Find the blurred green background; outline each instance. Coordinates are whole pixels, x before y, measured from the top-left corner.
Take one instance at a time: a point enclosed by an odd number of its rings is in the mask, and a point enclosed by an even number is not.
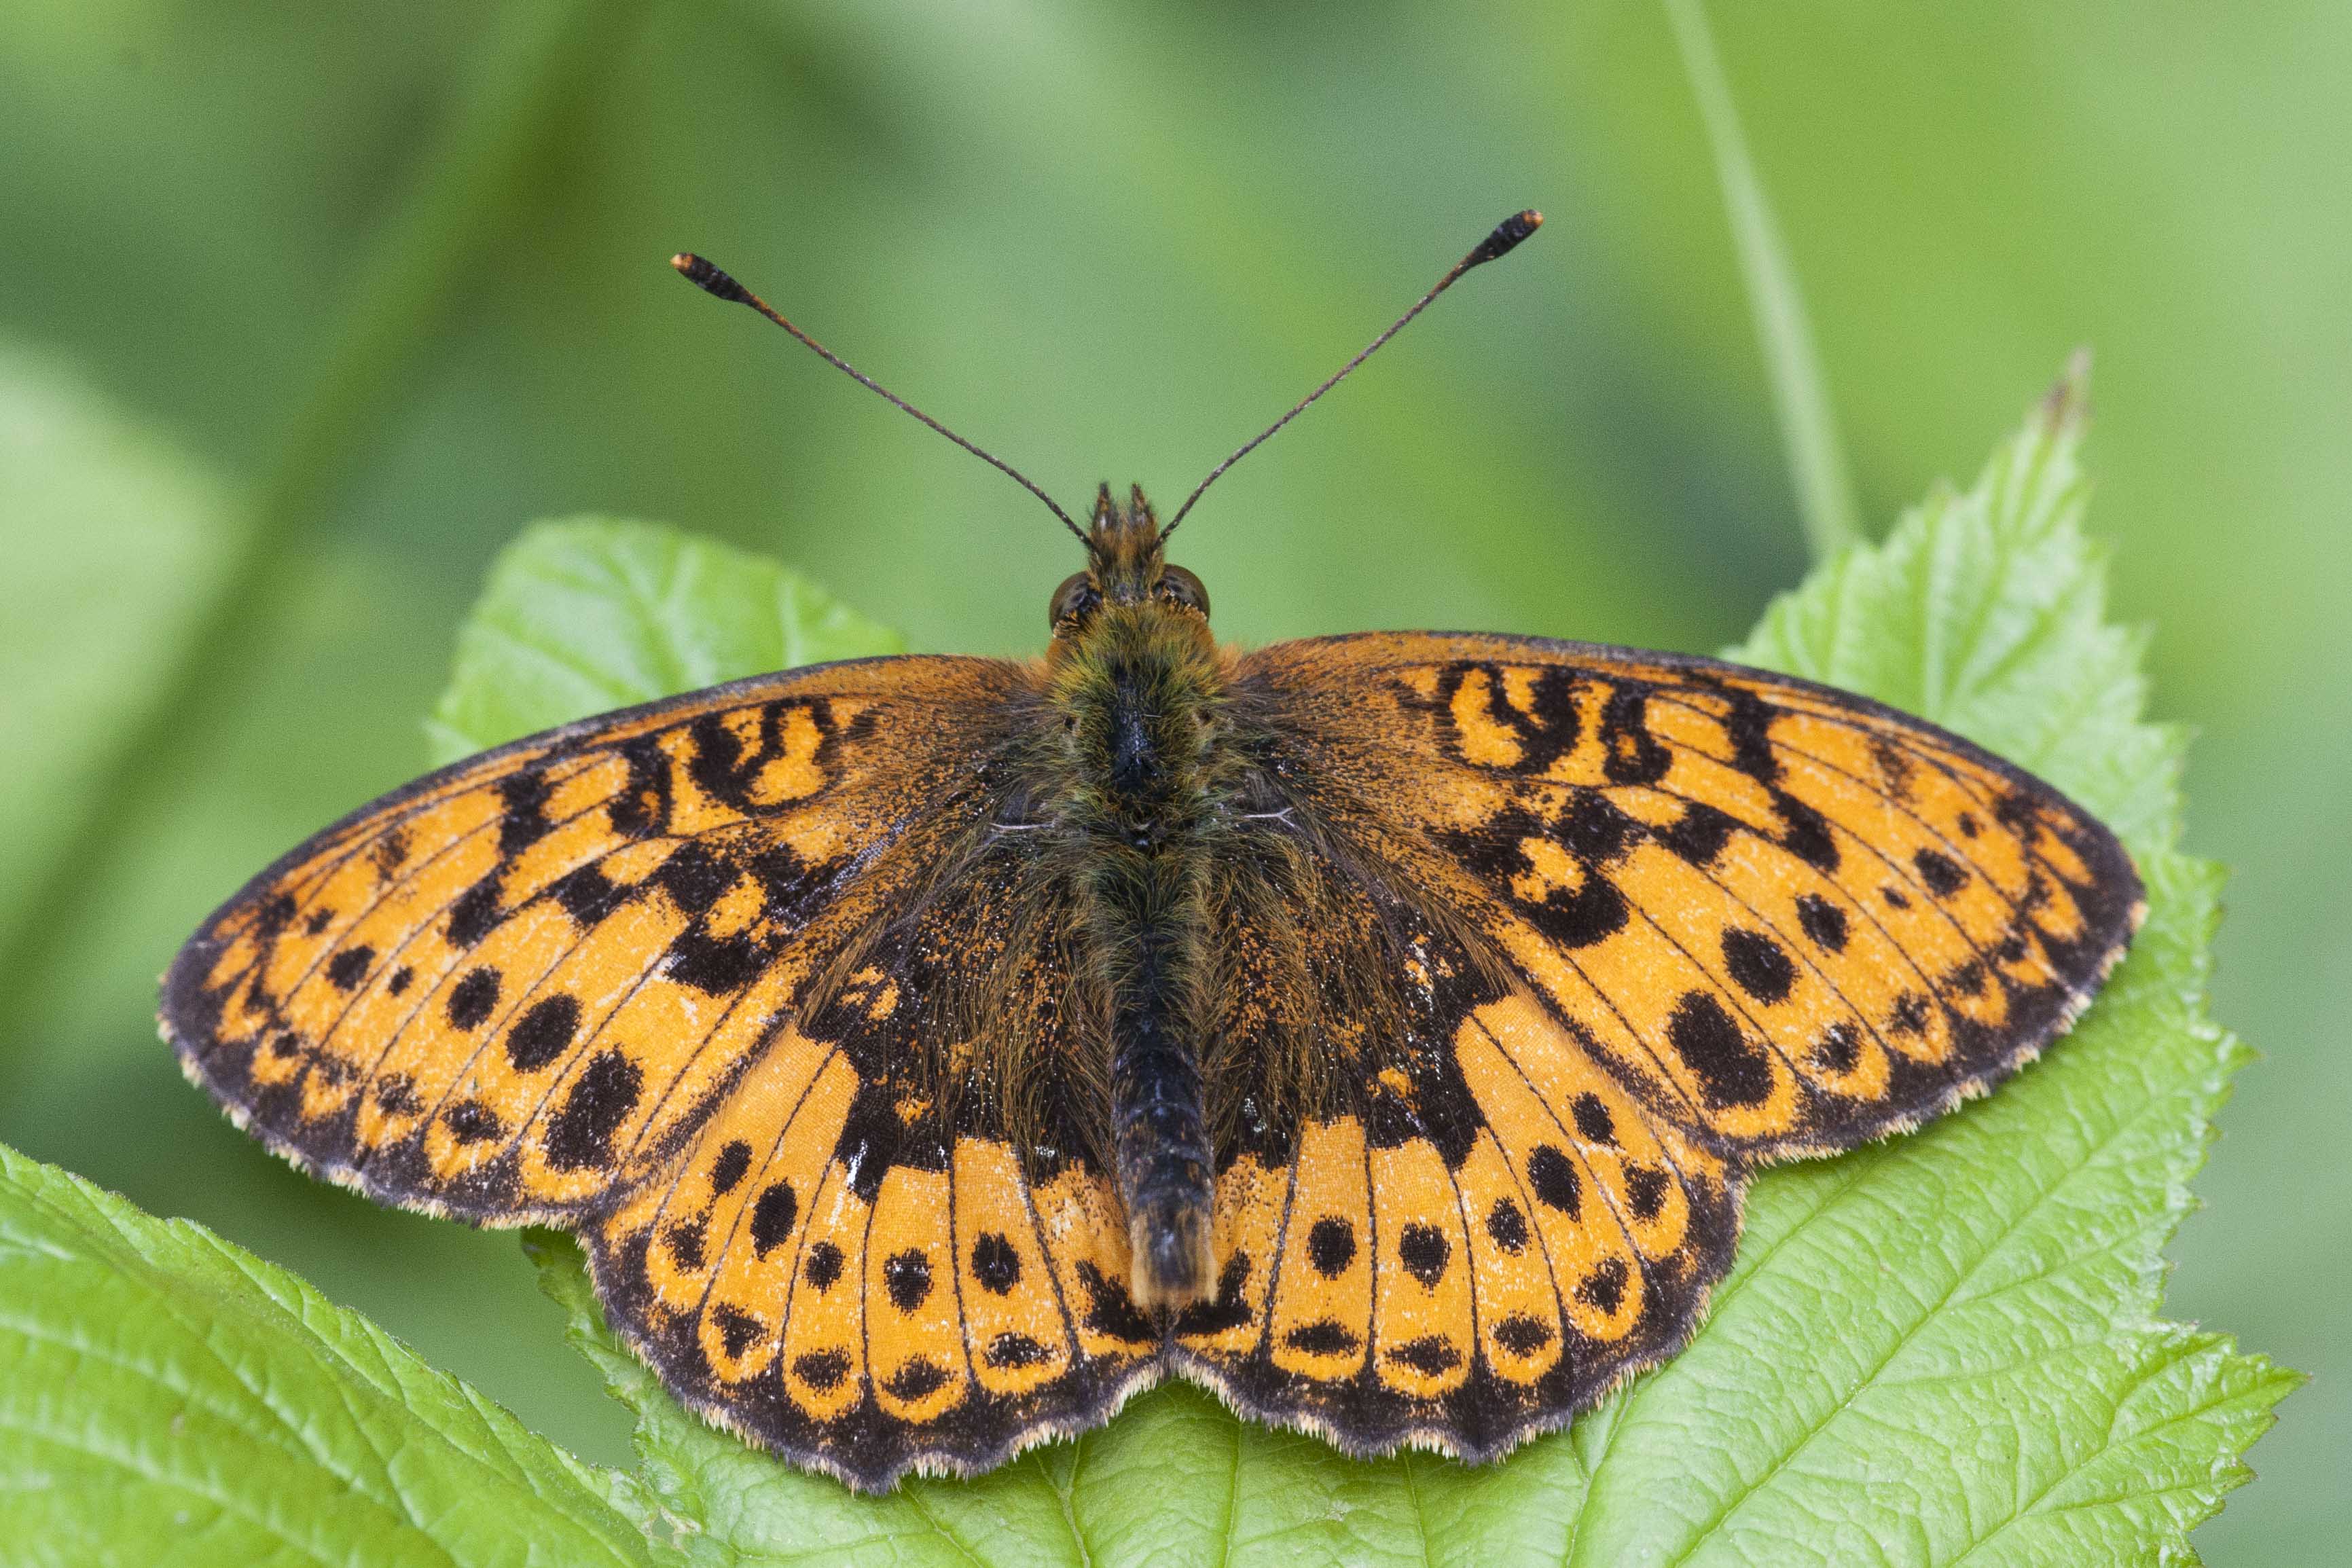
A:
[[[1706,651],[1733,638],[1807,563],[1706,140],[1663,12],[1654,4],[1084,4],[1075,0],[320,5],[310,0],[15,0],[0,27],[0,1137],[293,1266],[593,1458],[619,1458],[626,1442],[509,1239],[377,1211],[270,1162],[181,1082],[152,1027],[152,978],[196,918],[279,849],[425,764],[420,725],[488,557],[530,517],[586,508],[667,519],[783,556],[925,650],[1034,651],[1071,545],[1027,497],[663,267],[679,246],[707,251],[851,357],[1076,502],[1103,476],[1174,500],[1219,456],[1352,350],[1504,212],[1532,203],[1551,223],[1222,486],[1185,532],[1225,635],[1246,641],[1371,627],[1489,627]],[[2352,1532],[2352,1168],[2342,1157],[2352,1082],[2341,1001],[2352,967],[2352,8],[2291,5],[1717,5],[1721,54],[1810,305],[1865,517],[1874,532],[1938,475],[1966,478],[2079,343],[2096,349],[2094,528],[2114,544],[2116,612],[2151,628],[2156,712],[2196,726],[2189,845],[2235,867],[2215,1011],[2256,1045],[2175,1252],[2170,1308],[2317,1375],[2252,1457],[2262,1479],[2197,1539],[2213,1563],[2316,1563]]]

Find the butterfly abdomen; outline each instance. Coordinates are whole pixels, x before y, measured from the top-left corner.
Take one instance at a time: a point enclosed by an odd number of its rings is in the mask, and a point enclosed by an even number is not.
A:
[[[1211,758],[1222,679],[1205,627],[1149,604],[1106,610],[1063,664],[1055,694],[1067,721],[1070,768],[1065,821],[1087,844],[1076,888],[1090,961],[1108,1002],[1107,1051],[1111,1120],[1108,1154],[1127,1210],[1136,1302],[1146,1310],[1183,1305],[1209,1295],[1215,1274],[1211,1224],[1214,1174],[1204,1096],[1200,991],[1205,939],[1204,862]]]

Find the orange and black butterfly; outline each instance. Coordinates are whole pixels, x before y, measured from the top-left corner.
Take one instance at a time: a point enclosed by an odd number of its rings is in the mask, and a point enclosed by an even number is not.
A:
[[[1369,1455],[1412,1443],[1480,1460],[1569,1418],[1685,1343],[1735,1250],[1743,1185],[1760,1163],[1832,1153],[1912,1126],[2000,1081],[2070,1025],[2125,947],[2142,906],[2133,865],[2109,831],[2047,785],[1937,727],[1843,692],[1710,660],[1526,637],[1398,632],[1220,648],[1201,581],[1168,560],[1151,507],[1103,491],[1041,660],[884,657],[783,672],[590,719],[478,755],[381,799],[292,851],[206,920],[166,977],[163,1019],[188,1072],[273,1150],[379,1201],[493,1225],[561,1225],[582,1234],[609,1318],[690,1407],[795,1461],[877,1490],[910,1469],[968,1473],[1107,1418],[1130,1392],[1171,1373],[1212,1385],[1238,1409]],[[1506,222],[1411,311],[1533,229],[1532,214]],[[787,323],[706,262],[678,258],[695,282]]]

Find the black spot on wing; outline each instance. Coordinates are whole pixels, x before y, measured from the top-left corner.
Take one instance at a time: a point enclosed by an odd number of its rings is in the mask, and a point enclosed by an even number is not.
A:
[[[1952,860],[1933,848],[1923,847],[1914,852],[1913,862],[1923,881],[1933,894],[1940,898],[1949,897],[1967,885],[1969,874]]]
[[[1532,1355],[1549,1344],[1556,1334],[1552,1327],[1527,1314],[1516,1313],[1504,1318],[1494,1325],[1494,1337],[1507,1351],[1520,1356]]]
[[[451,946],[463,950],[475,946],[499,923],[501,871],[495,868],[460,894],[451,906],[446,935]]]
[[[1284,1343],[1290,1348],[1310,1354],[1322,1355],[1351,1354],[1361,1349],[1361,1341],[1356,1334],[1335,1320],[1323,1319],[1295,1328],[1285,1335]]]
[[[1679,818],[1671,823],[1651,829],[1653,838],[1687,862],[1703,870],[1712,868],[1739,827],[1738,821],[1713,805],[1696,801],[1685,803]]]
[[[581,1008],[576,997],[562,992],[535,1001],[508,1032],[506,1049],[509,1061],[518,1071],[535,1071],[558,1060],[571,1045],[581,1020]]]
[[[468,1099],[453,1103],[443,1113],[441,1119],[454,1139],[461,1145],[473,1145],[503,1137],[506,1131],[504,1122],[480,1101]]]
[[[820,1241],[808,1248],[803,1273],[809,1285],[820,1294],[824,1294],[840,1277],[845,1264],[845,1257],[839,1247],[830,1241]]]
[[[1656,783],[1670,769],[1673,753],[1650,732],[1646,719],[1649,688],[1631,681],[1619,684],[1603,704],[1599,734],[1602,747],[1603,773],[1612,785],[1647,785]]]
[[[893,1305],[902,1313],[912,1313],[928,1299],[933,1284],[929,1257],[919,1249],[908,1249],[889,1256],[883,1262],[883,1275],[887,1291]]]
[[[1709,678],[1702,682],[1727,706],[1722,721],[1732,746],[1731,766],[1745,775],[1767,785],[1776,783],[1781,772],[1769,731],[1775,709],[1750,690]]]
[[[1022,1262],[1018,1252],[1007,1237],[996,1232],[984,1232],[974,1240],[971,1260],[974,1278],[983,1290],[999,1296],[1009,1293],[1019,1282],[1022,1273]]]
[[[709,909],[735,880],[736,870],[699,841],[688,840],[675,849],[650,879],[666,891],[683,913],[698,915]]]
[[[791,1234],[797,1216],[797,1197],[789,1182],[778,1181],[765,1187],[754,1202],[750,1228],[755,1257],[763,1258]]]
[[[1757,1105],[1769,1097],[1773,1082],[1769,1061],[1763,1050],[1748,1040],[1717,998],[1706,991],[1685,992],[1668,1019],[1668,1040],[1698,1081],[1703,1098],[1715,1107]]]
[[[1245,1250],[1236,1249],[1221,1269],[1216,1291],[1211,1300],[1194,1303],[1179,1313],[1173,1330],[1179,1335],[1218,1333],[1250,1322],[1254,1314],[1243,1294],[1253,1270],[1253,1260]]]
[[[365,976],[375,956],[373,947],[363,945],[345,948],[336,953],[325,967],[326,977],[337,989],[347,993],[356,988]]]
[[[710,1172],[709,1179],[714,1196],[724,1196],[734,1188],[748,1172],[751,1158],[751,1145],[743,1139],[732,1139],[723,1145]]]
[[[730,1359],[740,1358],[746,1348],[765,1331],[760,1319],[730,1304],[722,1302],[712,1307],[710,1316],[719,1329],[723,1350]]]
[[[1776,841],[1823,873],[1834,873],[1842,861],[1833,832],[1826,818],[1813,807],[1775,787],[1770,791],[1773,807],[1783,827]]]
[[[1637,1220],[1647,1222],[1654,1219],[1663,1208],[1669,1185],[1668,1175],[1658,1166],[1636,1164],[1627,1166],[1624,1173],[1630,1210]]]
[[[1810,1060],[1817,1068],[1831,1074],[1843,1075],[1852,1071],[1859,1061],[1859,1040],[1853,1030],[1844,1021],[1830,1024],[1814,1043],[1810,1053]]]
[[[1402,1226],[1399,1241],[1399,1258],[1407,1272],[1425,1285],[1433,1288],[1443,1279],[1451,1253],[1450,1244],[1444,1234],[1434,1226],[1415,1222]]]
[[[1772,1006],[1788,998],[1797,977],[1793,963],[1777,943],[1762,933],[1738,927],[1726,928],[1720,940],[1726,968],[1733,981],[1752,999]]]
[[[616,831],[635,839],[666,831],[672,810],[673,786],[668,759],[656,733],[635,736],[621,743],[617,749],[627,768],[627,779],[607,807],[607,816]]]
[[[642,1092],[644,1075],[636,1064],[618,1051],[605,1050],[590,1059],[549,1124],[546,1139],[546,1160],[551,1166],[569,1171],[604,1165],[612,1159],[611,1138],[635,1108]]]
[[[793,1369],[795,1375],[811,1388],[820,1393],[828,1393],[838,1387],[849,1373],[851,1364],[846,1353],[835,1348],[803,1354],[793,1361]]]
[[[553,827],[545,811],[552,789],[544,773],[535,768],[524,768],[509,774],[495,786],[502,805],[499,821],[499,852],[501,859],[512,858],[545,836]]]
[[[502,976],[494,967],[481,966],[468,970],[452,988],[446,999],[446,1011],[450,1025],[460,1030],[471,1030],[486,1020],[497,1004],[502,986]]]
[[[757,978],[773,955],[770,945],[752,936],[748,930],[715,937],[699,920],[672,940],[663,964],[663,972],[671,979],[712,996],[730,996],[743,989]]]
[[[1846,915],[1837,905],[1818,894],[1808,893],[1798,896],[1796,906],[1800,924],[1809,939],[1818,947],[1832,954],[1842,952],[1848,939]]]
[[[1357,1244],[1353,1225],[1344,1218],[1327,1216],[1317,1220],[1309,1229],[1307,1243],[1308,1259],[1315,1270],[1327,1278],[1335,1278],[1349,1267],[1356,1255]]]
[[[1092,1262],[1079,1262],[1075,1271],[1087,1300],[1084,1321],[1091,1330],[1126,1343],[1142,1345],[1157,1343],[1159,1335],[1151,1321],[1138,1310],[1124,1284],[1107,1279]]]
[[[412,847],[407,829],[396,825],[377,840],[372,849],[371,854],[380,876],[387,881],[394,877],[407,860]]]
[[[1916,1037],[1925,1033],[1930,1015],[1928,1000],[1917,991],[1906,991],[1898,996],[1890,1009],[1888,1018],[1890,1030],[1908,1037]]]
[[[1388,1349],[1384,1354],[1387,1360],[1429,1375],[1438,1375],[1459,1366],[1463,1360],[1461,1352],[1452,1340],[1439,1334],[1427,1334],[1410,1340]]]
[[[1559,1148],[1548,1144],[1538,1145],[1529,1155],[1527,1168],[1530,1188],[1537,1200],[1573,1219],[1579,1216],[1580,1205],[1580,1181],[1573,1165]]]
[[[415,1089],[413,1080],[405,1074],[388,1073],[375,1080],[372,1091],[381,1110],[389,1116],[403,1118],[421,1114],[426,1108],[425,1103]]]
[[[1015,1369],[1040,1364],[1050,1359],[1052,1353],[1047,1347],[1030,1336],[1017,1332],[1007,1332],[997,1334],[990,1343],[983,1355],[984,1362],[992,1368]]]
[[[882,1385],[886,1391],[901,1399],[911,1401],[920,1399],[937,1391],[949,1382],[949,1374],[927,1357],[918,1355],[911,1358],[885,1379]]]
[[[1579,1298],[1605,1313],[1614,1313],[1622,1303],[1628,1278],[1627,1266],[1622,1259],[1612,1257],[1603,1260],[1577,1287],[1576,1293]]]
[[[1525,1249],[1530,1239],[1530,1232],[1526,1217],[1512,1199],[1507,1197],[1496,1199],[1485,1221],[1488,1234],[1496,1246],[1507,1253],[1517,1255]]]
[[[578,867],[560,877],[546,889],[546,895],[551,898],[577,923],[584,927],[596,925],[629,897],[631,890],[611,881],[598,865],[592,863]]]

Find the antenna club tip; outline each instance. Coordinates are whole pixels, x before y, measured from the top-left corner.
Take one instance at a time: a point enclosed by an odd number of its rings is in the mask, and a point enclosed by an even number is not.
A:
[[[1500,258],[1534,233],[1543,223],[1542,214],[1534,209],[1525,209],[1505,219],[1465,257],[1465,266],[1476,266]]]
[[[706,259],[692,253],[679,253],[670,257],[670,265],[690,282],[715,297],[730,301],[749,303],[750,295],[732,277]]]

